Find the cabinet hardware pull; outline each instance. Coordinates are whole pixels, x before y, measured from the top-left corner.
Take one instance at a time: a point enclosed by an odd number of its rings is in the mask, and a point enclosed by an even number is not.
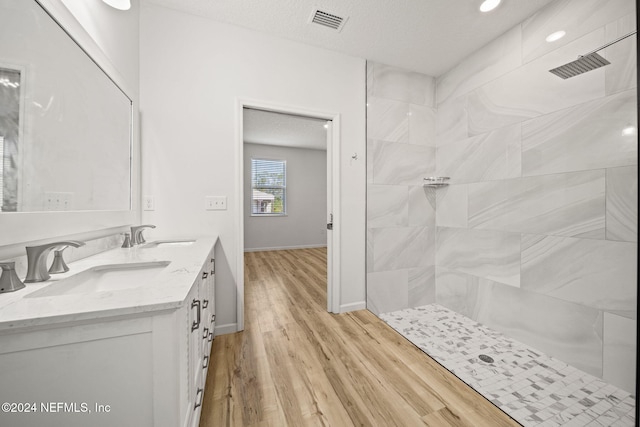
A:
[[[196,307],[197,307],[197,320],[193,322],[192,327],[192,332],[197,329],[199,329],[201,321],[201,304],[200,300],[198,300],[194,299],[191,305],[192,309]]]
[[[203,364],[203,369],[206,369],[208,367],[209,361],[209,356],[206,356],[205,354]]]
[[[213,334],[213,332],[211,332],[210,331],[209,336],[208,342],[212,342],[214,337]]]
[[[214,269],[213,271],[212,269],[210,272],[211,275],[214,275],[215,273]]]
[[[211,321],[211,323],[214,323],[216,318],[216,314],[212,314]]]
[[[205,270],[202,275],[202,279],[206,279],[208,276],[208,274]]]
[[[211,274],[215,274],[215,259],[213,258],[211,259],[212,267]]]
[[[208,307],[209,304],[209,300],[205,300],[207,299],[203,300],[203,304],[202,307],[203,309]]]
[[[206,339],[208,337],[209,333],[209,328],[205,327],[203,331],[204,331],[203,335],[203,339]]]
[[[196,398],[196,402],[194,406],[194,411],[199,407],[202,405],[203,395],[203,389],[199,388],[197,389]],[[197,396],[200,395],[200,397],[198,400]]]

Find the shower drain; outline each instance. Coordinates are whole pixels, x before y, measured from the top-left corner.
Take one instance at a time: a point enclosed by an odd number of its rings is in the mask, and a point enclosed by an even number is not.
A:
[[[494,359],[487,355],[481,354],[480,356],[479,354],[479,359],[484,362],[489,363],[493,363],[494,361]]]

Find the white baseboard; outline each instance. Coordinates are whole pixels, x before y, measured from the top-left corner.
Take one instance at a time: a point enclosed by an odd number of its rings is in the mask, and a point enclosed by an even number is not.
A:
[[[223,335],[237,332],[237,323],[233,323],[229,324],[221,325],[216,325],[214,333],[215,336]]]
[[[311,245],[289,246],[272,247],[258,248],[245,248],[243,252],[252,252],[265,251],[288,250],[302,249],[321,248],[325,248],[328,246],[325,244],[317,244],[315,245]]]
[[[340,313],[342,313],[359,310],[366,309],[366,301],[362,301],[353,303],[345,304],[344,304],[340,306]]]

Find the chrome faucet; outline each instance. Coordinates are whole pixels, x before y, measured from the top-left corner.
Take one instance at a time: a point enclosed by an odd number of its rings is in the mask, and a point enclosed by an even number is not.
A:
[[[143,236],[142,233],[146,228],[156,228],[156,226],[154,225],[141,225],[139,226],[132,226],[131,229],[131,244],[134,245],[145,243],[146,241]]]
[[[27,275],[24,281],[26,283],[42,282],[48,280],[50,276],[46,263],[49,254],[52,249],[65,248],[68,246],[79,247],[84,245],[85,243],[78,241],[69,240],[40,245],[38,246],[26,246],[27,256]]]

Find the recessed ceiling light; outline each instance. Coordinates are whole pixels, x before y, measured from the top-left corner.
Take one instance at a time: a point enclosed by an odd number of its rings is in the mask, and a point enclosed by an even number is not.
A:
[[[121,10],[129,10],[131,6],[130,0],[103,0],[103,2],[114,8]]]
[[[486,0],[481,4],[480,8],[480,12],[488,12],[494,9],[500,4],[501,0]]]
[[[637,134],[637,129],[636,127],[632,125],[627,125],[622,131],[622,136],[632,136]]]
[[[550,43],[553,42],[554,42],[560,39],[566,35],[566,32],[562,30],[558,31],[557,31],[548,35],[545,40]]]

